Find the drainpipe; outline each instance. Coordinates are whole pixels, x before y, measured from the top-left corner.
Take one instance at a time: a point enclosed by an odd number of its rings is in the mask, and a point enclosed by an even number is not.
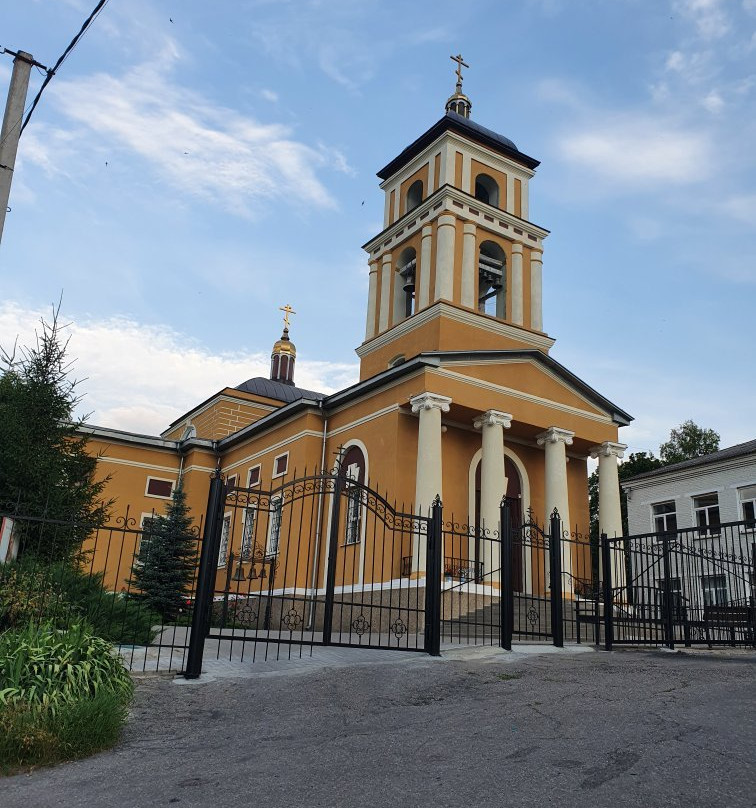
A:
[[[324,473],[325,455],[328,418],[324,417],[321,452],[320,474],[323,484],[318,499],[316,523],[316,531],[311,586],[312,598],[310,602],[306,630],[312,630],[316,600],[317,575],[319,563],[319,549],[321,538],[321,524],[323,507],[324,487],[325,489],[323,477]],[[319,406],[322,412],[322,398],[319,402]]]

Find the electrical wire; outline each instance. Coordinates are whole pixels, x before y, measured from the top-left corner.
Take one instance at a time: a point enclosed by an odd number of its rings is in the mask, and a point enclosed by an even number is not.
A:
[[[31,104],[21,128],[21,134],[29,122],[30,118],[39,102],[43,92],[54,76],[92,24],[108,2],[108,0],[99,0],[96,6],[84,23],[79,31],[69,44],[61,56],[52,68],[47,71],[47,75],[38,92]]]

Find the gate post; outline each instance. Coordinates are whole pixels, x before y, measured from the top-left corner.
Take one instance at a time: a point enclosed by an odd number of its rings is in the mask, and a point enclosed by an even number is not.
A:
[[[222,527],[222,518],[225,495],[225,484],[218,470],[211,477],[202,542],[195,599],[191,625],[189,645],[186,668],[183,675],[188,679],[198,678],[201,673],[202,662],[205,640],[212,601]]]
[[[513,564],[513,544],[511,510],[510,501],[505,497],[501,500],[500,511],[501,560],[500,603],[500,647],[508,651],[512,651],[512,644],[514,617]]]
[[[563,612],[562,589],[561,545],[562,537],[561,518],[555,507],[550,519],[550,537],[549,541],[551,581],[551,623],[554,647],[563,647]]]
[[[613,617],[612,580],[610,550],[609,540],[606,533],[602,533],[600,538],[601,546],[602,576],[602,582],[604,613],[604,625],[605,647],[605,651],[611,651],[613,646]]]
[[[669,550],[669,536],[665,534],[662,538],[663,546],[663,571],[664,577],[663,586],[662,609],[662,618],[664,638],[664,643],[670,650],[674,650],[674,635],[673,612]]]
[[[336,467],[331,514],[331,522],[330,526],[325,599],[323,629],[323,645],[331,645],[334,606],[335,580],[339,539],[340,515],[341,498],[343,489],[343,481],[339,463]]]
[[[430,520],[426,522],[428,532],[427,537],[426,568],[425,628],[424,632],[426,651],[432,656],[440,656],[441,586],[442,519],[443,507],[438,494],[432,504]]]

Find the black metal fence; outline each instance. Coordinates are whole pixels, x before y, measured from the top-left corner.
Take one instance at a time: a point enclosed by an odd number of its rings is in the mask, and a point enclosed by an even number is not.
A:
[[[673,532],[644,534],[621,538],[602,538],[605,597],[606,648],[616,645],[663,645],[667,647],[702,645],[756,646],[756,525],[752,522],[735,522],[712,527],[680,529]]]
[[[150,563],[149,552],[154,513],[141,524],[127,510],[123,516],[111,519],[107,527],[6,511],[0,516],[0,631],[49,622],[62,629],[84,622],[97,634],[112,642],[132,671],[163,670],[177,671],[184,669],[188,648],[188,628],[192,615],[202,523],[197,526],[195,540],[190,542],[188,564],[192,571],[177,599],[178,608],[161,612],[151,607],[134,582],[134,569]]]

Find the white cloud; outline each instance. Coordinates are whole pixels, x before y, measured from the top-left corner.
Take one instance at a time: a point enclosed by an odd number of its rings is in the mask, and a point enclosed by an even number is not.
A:
[[[69,354],[75,361],[72,377],[84,380],[78,389],[86,395],[80,407],[80,414],[91,412],[90,423],[131,431],[157,434],[192,407],[226,386],[235,386],[254,376],[269,376],[269,354],[267,350],[244,351],[215,355],[204,346],[187,336],[162,325],[147,325],[123,318],[98,319],[81,317],[65,332],[70,335]],[[295,377],[298,386],[327,393],[342,389],[358,380],[357,364],[310,361],[299,357]],[[0,304],[0,345],[10,349],[18,335],[20,345],[33,344],[40,317],[50,318],[50,312],[25,308],[12,302]]]
[[[709,163],[710,145],[707,137],[702,133],[685,129],[652,117],[629,114],[603,121],[597,116],[580,130],[561,137],[559,147],[564,158],[613,183],[629,187],[661,182],[684,184],[700,181],[705,178],[705,166]]]
[[[733,196],[727,199],[722,203],[721,208],[726,214],[749,225],[753,228],[756,227],[756,194],[745,194]],[[756,272],[756,267],[753,271]]]
[[[103,74],[50,86],[49,92],[66,116],[80,125],[79,132],[44,129],[44,145],[41,137],[26,148],[25,157],[50,172],[69,164],[72,149],[81,160],[89,160],[95,149],[112,153],[120,149],[135,153],[152,165],[165,182],[185,194],[209,200],[233,212],[248,216],[262,199],[281,197],[324,208],[336,208],[336,203],[316,174],[318,170],[327,167],[340,171],[349,170],[343,155],[336,156],[327,148],[310,146],[295,139],[290,128],[280,124],[265,124],[217,105],[172,80],[170,73],[179,54],[171,44],[151,63],[140,65],[120,77]]]
[[[260,93],[264,99],[274,103],[279,100],[279,95],[275,92],[269,89],[262,89]]]
[[[714,114],[718,114],[723,110],[725,103],[720,94],[715,90],[711,90],[702,101],[702,105],[710,112]]]
[[[731,30],[731,22],[725,10],[723,0],[676,0],[674,7],[676,11],[693,22],[700,36],[706,40],[721,38]]]

